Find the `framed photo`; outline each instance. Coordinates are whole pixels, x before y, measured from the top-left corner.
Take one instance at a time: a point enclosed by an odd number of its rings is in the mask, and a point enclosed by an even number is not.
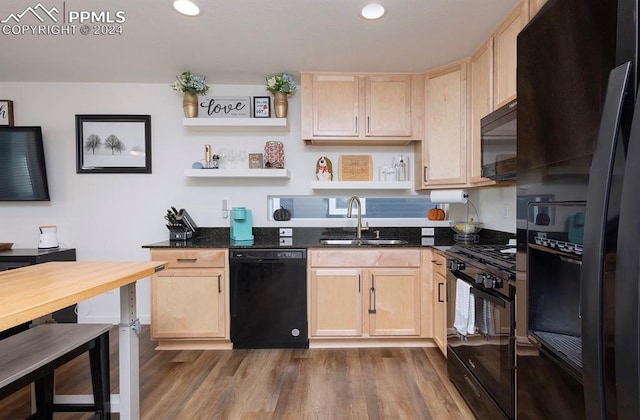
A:
[[[269,96],[262,96],[260,97],[253,97],[253,102],[254,118],[271,118],[271,101]]]
[[[10,100],[0,100],[0,126],[14,126],[13,109],[13,102]]]
[[[76,115],[76,137],[77,173],[151,173],[151,115]]]
[[[261,153],[249,153],[248,156],[249,164],[249,168],[252,169],[263,169],[263,154]]]

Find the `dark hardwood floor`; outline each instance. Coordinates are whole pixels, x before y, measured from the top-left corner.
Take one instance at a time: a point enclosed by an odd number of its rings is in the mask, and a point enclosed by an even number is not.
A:
[[[217,351],[154,351],[155,342],[149,339],[149,327],[144,325],[140,338],[140,364],[141,418],[146,419],[409,419],[474,419],[472,414],[446,376],[446,361],[437,348],[347,349],[285,349]],[[59,394],[89,393],[91,389],[87,355],[85,354],[56,371],[56,389]],[[29,386],[0,401],[0,420],[23,419],[30,414]],[[113,329],[110,336],[111,346],[112,390],[118,391],[117,329]],[[54,419],[90,419],[92,414],[55,413]]]

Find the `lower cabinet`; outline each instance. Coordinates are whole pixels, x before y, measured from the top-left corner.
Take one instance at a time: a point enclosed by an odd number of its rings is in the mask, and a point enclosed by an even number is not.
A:
[[[151,279],[151,337],[158,341],[158,349],[199,349],[230,348],[229,332],[228,253],[227,249],[196,249],[174,250],[152,249],[151,254],[152,260],[168,261],[168,269],[159,272]]]
[[[367,250],[321,249],[309,250],[308,256],[309,266],[309,303],[310,339],[317,338],[359,338],[364,339],[387,338],[424,338],[422,326],[424,317],[425,303],[423,297],[425,293],[420,266],[420,249],[405,249],[387,250],[378,249]]]
[[[447,321],[446,317],[447,309],[446,259],[444,256],[436,251],[432,251],[432,276],[434,288],[433,299],[433,323],[434,327],[433,336],[434,341],[446,357],[447,353]]]
[[[421,332],[420,314],[421,310],[421,299],[420,290],[421,280],[419,268],[394,269],[386,269],[370,270],[368,277],[368,302],[369,326],[368,331],[370,335],[379,336],[392,336],[399,335],[418,336]]]
[[[330,269],[311,268],[310,273],[310,300],[309,304],[310,312],[310,335],[318,337],[332,337],[347,336],[357,337],[362,335],[362,308],[363,304],[362,281],[362,269]]]

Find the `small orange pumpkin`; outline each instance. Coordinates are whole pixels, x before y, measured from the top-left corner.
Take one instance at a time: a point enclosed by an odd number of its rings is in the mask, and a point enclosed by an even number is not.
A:
[[[445,218],[445,214],[444,210],[441,209],[436,206],[428,211],[427,214],[427,218],[430,220],[444,220]]]

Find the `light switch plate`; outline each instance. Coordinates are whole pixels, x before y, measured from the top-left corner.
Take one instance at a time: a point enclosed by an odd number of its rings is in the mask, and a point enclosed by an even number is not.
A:
[[[432,227],[425,227],[421,228],[421,235],[424,236],[434,236],[435,234],[435,229]]]
[[[281,237],[280,240],[280,245],[283,246],[291,246],[292,244],[292,238],[290,237]]]
[[[279,231],[279,236],[282,237],[292,237],[292,228],[280,228]]]

